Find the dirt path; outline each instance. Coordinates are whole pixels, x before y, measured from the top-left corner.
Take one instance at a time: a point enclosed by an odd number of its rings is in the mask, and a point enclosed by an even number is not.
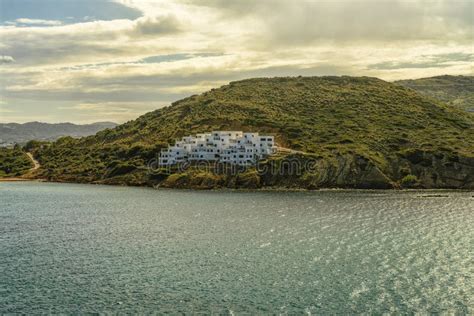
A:
[[[26,154],[32,162],[34,165],[34,167],[30,169],[30,172],[36,170],[40,168],[40,163],[36,160],[34,158],[32,154],[28,152]]]
[[[294,150],[287,148],[283,147],[279,147],[278,145],[277,150],[278,152],[285,153],[292,153],[307,154],[306,152]]]

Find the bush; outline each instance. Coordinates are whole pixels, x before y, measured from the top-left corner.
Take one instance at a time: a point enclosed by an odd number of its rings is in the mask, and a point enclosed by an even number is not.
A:
[[[33,140],[29,141],[25,144],[24,149],[25,150],[28,152],[33,152],[38,149],[41,149],[45,147],[50,145],[50,143],[46,141],[42,141]]]
[[[194,188],[198,188],[209,189],[218,187],[221,185],[222,181],[221,177],[211,172],[198,172],[200,173],[195,173],[191,175],[190,182],[190,187]]]
[[[17,146],[14,148],[0,148],[0,177],[20,176],[28,172],[29,169],[33,167],[33,166],[30,160],[22,150]]]
[[[176,188],[180,188],[186,185],[189,181],[189,175],[186,173],[174,173],[169,176],[162,184],[163,187]]]
[[[401,186],[404,188],[414,188],[414,187],[418,186],[419,182],[418,178],[414,175],[408,174],[410,175],[406,175],[401,181]]]
[[[123,164],[119,164],[112,169],[109,174],[109,177],[112,177],[129,173],[135,170],[137,168],[133,165],[131,165],[127,163],[121,163]]]
[[[247,171],[238,175],[237,178],[237,186],[245,188],[254,189],[261,187],[261,184],[260,177],[256,171],[254,170],[250,170],[252,171]]]

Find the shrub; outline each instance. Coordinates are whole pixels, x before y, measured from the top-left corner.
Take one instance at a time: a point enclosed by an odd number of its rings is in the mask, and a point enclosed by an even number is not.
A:
[[[19,176],[24,174],[33,166],[30,160],[22,150],[17,146],[14,148],[0,148],[0,177]]]
[[[206,189],[215,188],[220,186],[222,181],[221,177],[211,172],[200,172],[198,173],[194,173],[191,175],[190,182],[190,187],[195,188],[201,188]]]
[[[174,173],[176,174],[171,174],[162,184],[163,187],[178,188],[185,186],[189,181],[189,175],[186,173]]]
[[[237,186],[246,188],[253,189],[261,187],[261,184],[260,177],[256,171],[255,170],[251,170],[243,173],[240,173],[237,177]]]
[[[134,171],[137,168],[133,165],[131,165],[127,163],[122,163],[124,164],[119,164],[112,169],[109,174],[110,177],[121,175]]]
[[[406,175],[401,181],[401,186],[404,188],[412,188],[416,187],[419,183],[419,182],[418,178],[414,175],[408,174],[410,175]]]

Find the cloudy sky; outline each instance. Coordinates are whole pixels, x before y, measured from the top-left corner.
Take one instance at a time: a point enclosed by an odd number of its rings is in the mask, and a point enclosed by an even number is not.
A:
[[[414,78],[445,74],[473,74],[474,48],[474,0],[166,0],[0,0],[0,122],[22,122],[31,121],[87,123],[97,121],[123,122],[188,95],[199,93],[235,80],[251,77],[330,75],[376,76],[386,80]]]

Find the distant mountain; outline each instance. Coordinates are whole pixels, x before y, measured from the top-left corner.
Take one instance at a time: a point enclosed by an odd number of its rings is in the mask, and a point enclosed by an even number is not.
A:
[[[396,81],[396,83],[415,90],[424,95],[435,98],[474,114],[474,76],[455,76],[443,75],[445,76],[440,76],[410,80],[406,80]]]
[[[0,123],[0,144],[24,143],[30,140],[47,140],[52,141],[64,136],[79,137],[93,135],[102,130],[109,128],[113,128],[118,124],[110,122],[100,122],[83,125],[78,125],[70,123],[61,123],[55,124],[36,122],[29,122],[24,124],[12,123]]]

